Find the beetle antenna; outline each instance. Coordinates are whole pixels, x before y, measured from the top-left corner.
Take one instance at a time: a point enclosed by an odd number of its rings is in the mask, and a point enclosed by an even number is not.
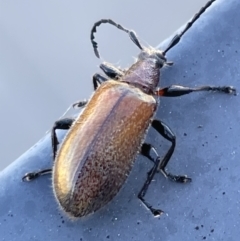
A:
[[[129,30],[125,28],[119,24],[115,23],[113,20],[109,19],[101,19],[100,21],[96,22],[92,28],[90,36],[94,51],[95,54],[99,59],[100,57],[98,49],[98,45],[96,41],[94,41],[95,36],[94,35],[95,31],[96,33],[96,28],[102,24],[103,23],[108,23],[116,27],[121,30],[125,31],[129,35],[130,39],[134,42],[134,44],[138,46],[139,49],[143,50],[143,48],[139,42],[135,32],[133,30]]]
[[[185,33],[194,23],[207,9],[214,1],[216,1],[217,0],[211,0],[207,2],[205,6],[201,8],[199,12],[195,14],[193,18],[188,22],[183,30],[180,34],[176,34],[173,38],[168,46],[163,52],[164,55],[173,47],[179,42],[181,38]]]

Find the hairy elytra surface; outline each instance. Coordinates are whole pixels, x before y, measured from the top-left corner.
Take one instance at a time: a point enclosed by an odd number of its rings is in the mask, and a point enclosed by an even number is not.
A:
[[[70,217],[79,217],[87,215],[97,210],[106,204],[116,195],[128,176],[145,135],[156,109],[156,100],[150,95],[146,94],[138,88],[125,83],[110,80],[103,83],[96,91],[83,112],[77,119],[71,128],[58,152],[53,170],[53,185],[56,198],[62,207]]]

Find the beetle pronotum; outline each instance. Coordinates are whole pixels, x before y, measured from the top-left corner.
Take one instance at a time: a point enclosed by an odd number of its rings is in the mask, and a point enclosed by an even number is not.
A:
[[[194,17],[186,26],[183,31],[175,36],[167,48],[163,51],[152,48],[146,48],[141,45],[134,31],[129,30],[109,19],[103,19],[95,23],[91,32],[91,40],[96,57],[100,56],[93,36],[97,27],[103,23],[108,23],[126,32],[134,43],[141,51],[136,62],[127,69],[119,69],[108,63],[102,63],[100,67],[106,75],[94,74],[93,81],[95,92],[89,101],[80,101],[73,105],[80,107],[86,106],[82,113],[75,119],[67,118],[56,121],[52,131],[52,143],[54,159],[54,168],[26,174],[22,180],[30,180],[47,173],[52,173],[53,179],[53,188],[56,199],[64,211],[71,217],[80,217],[85,216],[96,211],[105,205],[117,194],[124,183],[131,170],[136,157],[139,152],[153,162],[153,168],[148,172],[146,181],[137,196],[156,217],[164,211],[152,207],[144,198],[148,187],[157,171],[161,172],[164,176],[174,181],[182,183],[191,181],[190,177],[172,174],[166,171],[166,167],[173,153],[176,142],[176,137],[168,125],[159,120],[153,118],[156,111],[158,102],[155,97],[164,96],[179,96],[199,91],[217,91],[227,93],[236,93],[235,87],[229,86],[216,87],[212,86],[203,86],[194,88],[172,85],[161,89],[157,88],[160,77],[160,69],[167,65],[172,65],[172,62],[168,62],[165,56],[168,50],[178,43],[182,36],[200,16],[214,1],[209,1]],[[143,141],[150,125],[165,138],[171,142],[171,146],[162,160],[152,145]],[[57,151],[58,141],[56,134],[56,129],[70,129]],[[151,157],[150,150],[155,152],[156,158]]]

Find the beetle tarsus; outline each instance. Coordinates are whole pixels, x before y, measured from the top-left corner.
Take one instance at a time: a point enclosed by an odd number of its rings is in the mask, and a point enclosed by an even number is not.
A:
[[[160,169],[160,170],[164,176],[172,181],[180,183],[185,183],[190,182],[193,180],[185,175],[174,175],[170,173],[167,173],[164,169]]]
[[[164,213],[165,212],[160,209],[156,209],[154,208],[142,198],[139,197],[139,198],[148,209],[150,210],[154,217],[158,217]]]
[[[214,87],[216,88],[212,87],[212,91],[219,91],[230,94],[236,95],[236,88],[235,88],[232,86],[222,86],[218,87]]]
[[[72,105],[73,108],[81,108],[85,107],[85,106],[88,102],[88,100],[81,100],[83,101],[78,101],[73,104]]]
[[[106,62],[105,62],[101,64],[100,65],[100,70],[101,68],[103,72],[111,79],[117,80],[121,78],[124,74],[124,70],[122,70],[119,68],[118,68],[111,64]]]
[[[43,175],[49,174],[52,173],[52,169],[46,169],[36,172],[27,173],[22,177],[22,181],[31,181]]]
[[[27,173],[22,177],[22,181],[31,181],[39,176],[38,172],[33,172],[31,173]]]
[[[162,210],[158,209],[151,209],[152,212],[155,217],[158,217],[164,213]]]
[[[194,88],[193,91],[206,91],[221,92],[229,94],[233,94],[236,95],[236,88],[235,88],[232,86],[202,86],[200,87]]]

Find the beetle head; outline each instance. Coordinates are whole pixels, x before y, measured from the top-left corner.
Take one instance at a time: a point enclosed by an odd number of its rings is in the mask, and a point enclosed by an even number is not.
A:
[[[173,65],[173,62],[168,62],[163,52],[160,50],[152,48],[144,48],[146,49],[142,50],[138,57],[138,60],[142,60],[143,61],[148,59],[148,60],[153,62],[154,64],[155,62],[156,67],[160,69],[161,68],[164,66],[169,66]]]

